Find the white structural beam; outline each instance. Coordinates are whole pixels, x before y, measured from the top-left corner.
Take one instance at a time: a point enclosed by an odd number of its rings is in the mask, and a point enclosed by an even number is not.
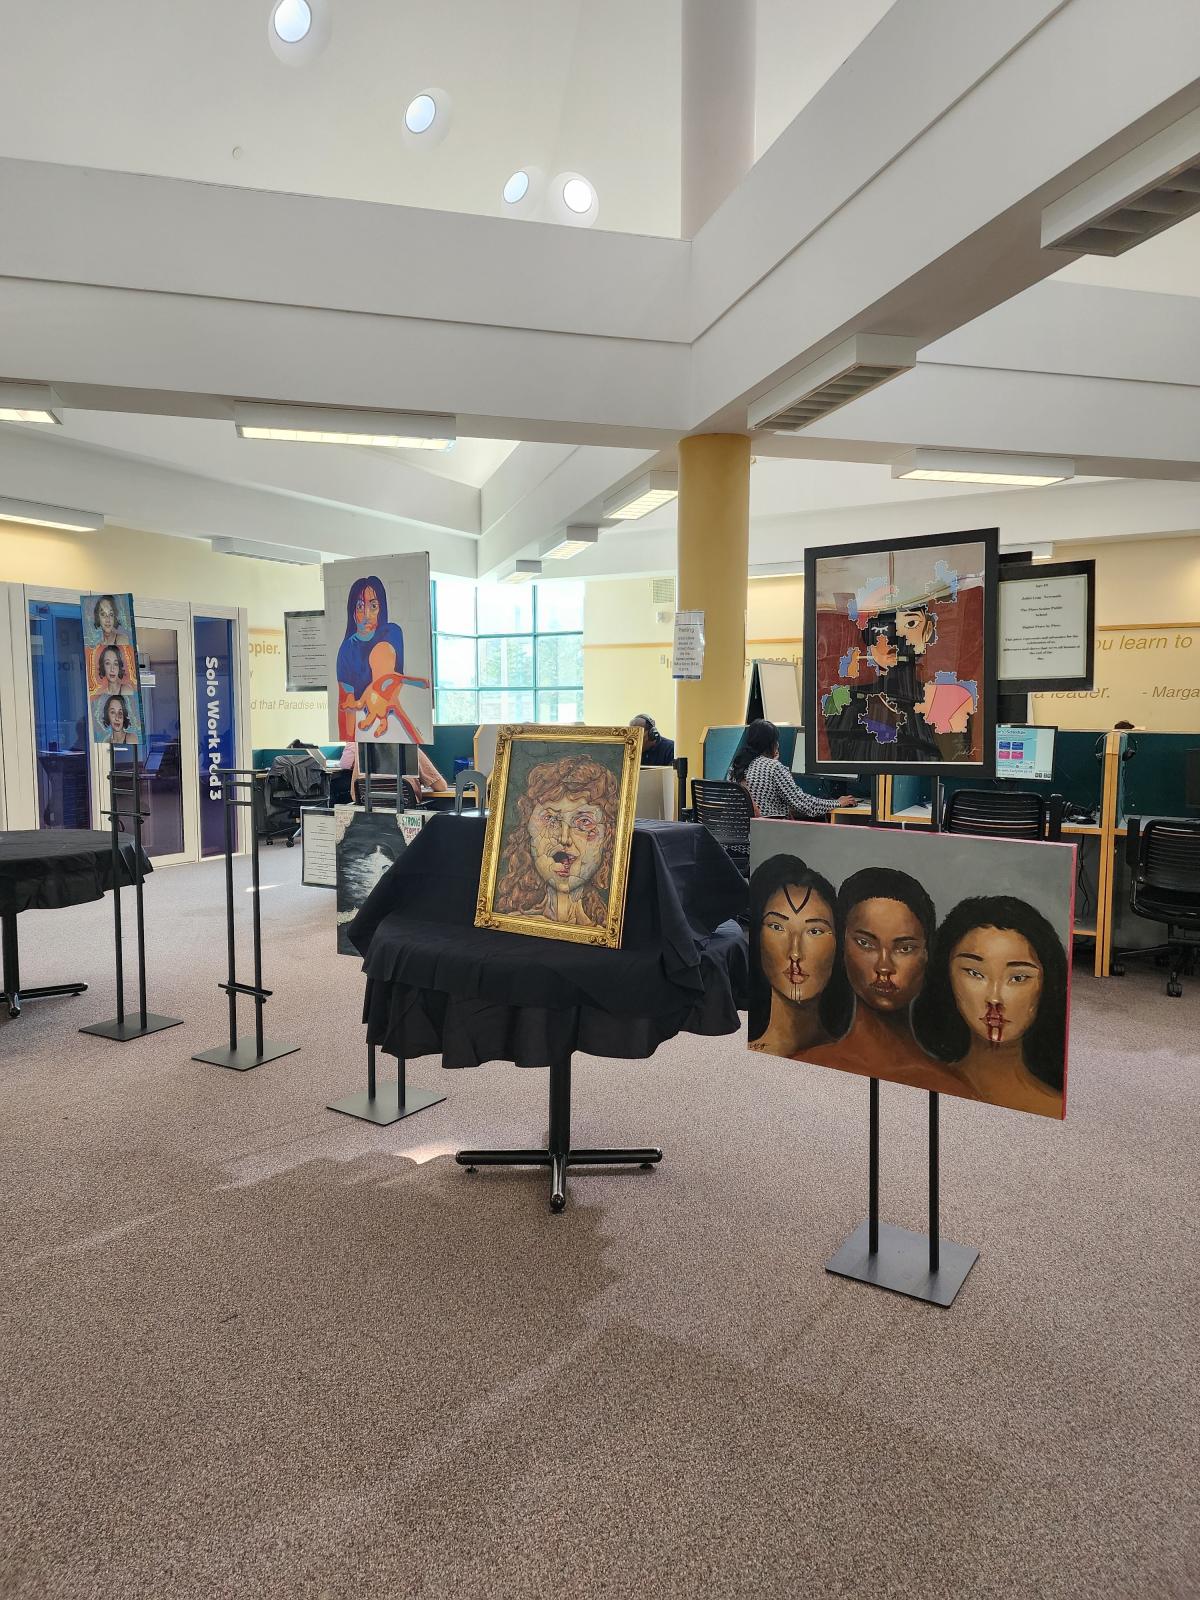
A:
[[[435,570],[449,574],[475,577],[477,540],[469,536],[457,536],[404,519],[367,513],[358,508],[294,494],[236,485],[90,446],[51,439],[23,428],[0,428],[0,479],[10,497],[54,503],[77,503],[103,512],[113,524],[196,539],[225,536],[345,556],[428,550]]]
[[[756,0],[683,0],[681,13],[681,226],[684,237],[691,239],[748,172],[754,163],[755,121]]]

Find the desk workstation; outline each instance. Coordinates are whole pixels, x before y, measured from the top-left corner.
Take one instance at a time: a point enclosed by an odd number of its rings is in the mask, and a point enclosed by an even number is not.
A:
[[[821,798],[834,798],[844,793],[862,796],[856,806],[840,808],[831,813],[831,821],[845,823],[861,823],[869,821],[872,809],[871,800],[872,781],[853,774],[813,777],[803,772],[803,731],[797,726],[778,724],[779,758],[791,771],[798,787],[805,792]],[[724,781],[728,776],[730,765],[740,746],[745,732],[745,725],[725,725],[705,728],[703,735],[703,777],[710,781]]]

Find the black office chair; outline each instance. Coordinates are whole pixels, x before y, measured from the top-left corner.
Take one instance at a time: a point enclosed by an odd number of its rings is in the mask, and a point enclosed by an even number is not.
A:
[[[754,812],[749,792],[739,784],[726,781],[692,780],[692,820],[707,827],[741,872],[748,877],[750,865],[750,824]]]
[[[473,788],[476,793],[476,808],[479,815],[487,816],[487,779],[484,774],[475,769],[466,768],[458,772],[455,778],[455,791],[454,814],[461,815],[463,811],[464,789]]]
[[[977,836],[1060,841],[1064,804],[1062,795],[1051,795],[1048,800],[1037,792],[1006,789],[1000,790],[960,789],[951,794],[946,802],[941,827],[944,832]]]
[[[1182,994],[1181,975],[1194,975],[1200,948],[1200,822],[1157,818],[1142,826],[1135,817],[1129,823],[1126,858],[1131,868],[1130,906],[1135,915],[1167,926],[1167,942],[1156,946],[1119,951],[1110,970],[1116,975],[1124,975],[1124,962],[1132,957],[1153,956],[1170,969],[1165,993],[1176,998]]]

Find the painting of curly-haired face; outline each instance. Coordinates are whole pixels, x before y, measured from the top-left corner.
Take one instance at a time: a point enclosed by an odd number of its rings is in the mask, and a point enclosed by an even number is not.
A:
[[[632,826],[631,799],[636,790],[636,767],[628,765],[641,730],[612,730],[612,743],[599,741],[591,729],[585,739],[554,729],[508,730],[501,792],[494,796],[485,856],[485,880],[493,860],[491,901],[481,883],[480,925],[513,927],[514,931],[541,932],[544,924],[557,936],[609,943],[615,917],[623,909],[624,881]],[[502,769],[498,758],[492,786]]]

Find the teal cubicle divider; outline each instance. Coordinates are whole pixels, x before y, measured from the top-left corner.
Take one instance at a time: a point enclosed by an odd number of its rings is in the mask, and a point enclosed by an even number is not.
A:
[[[294,752],[283,747],[263,747],[252,749],[252,765],[255,770],[269,770],[276,756],[287,753],[294,754]],[[329,760],[337,760],[342,755],[343,745],[339,744],[323,744],[318,747]]]
[[[703,749],[703,778],[712,781],[722,781],[727,778],[730,765],[740,746],[745,732],[745,725],[727,725],[708,728]],[[779,725],[780,760],[790,766],[795,750],[797,738],[801,736],[801,730],[794,726]]]
[[[1186,759],[1188,752],[1200,750],[1200,733],[1184,734],[1136,732],[1123,734],[1121,762],[1118,779],[1117,819],[1120,824],[1128,815],[1185,817],[1200,816],[1200,812],[1188,807],[1186,796]]]

